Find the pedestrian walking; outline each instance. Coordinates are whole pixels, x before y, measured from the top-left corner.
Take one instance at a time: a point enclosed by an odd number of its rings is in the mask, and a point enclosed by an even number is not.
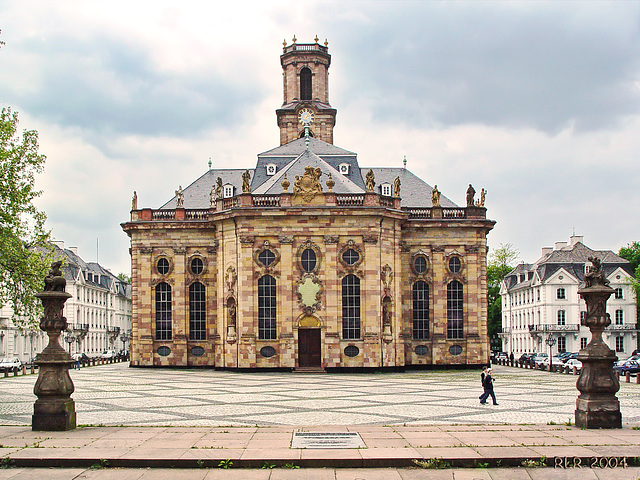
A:
[[[492,368],[487,368],[486,375],[484,379],[484,385],[485,391],[480,398],[480,404],[487,404],[487,399],[490,395],[493,401],[493,405],[498,405],[495,395],[494,390],[493,383],[494,381],[492,375]]]
[[[481,384],[483,388],[483,392],[479,397],[479,398],[481,401],[484,394],[486,391],[485,383],[485,379],[487,372],[488,367],[485,365],[482,370],[481,375]]]

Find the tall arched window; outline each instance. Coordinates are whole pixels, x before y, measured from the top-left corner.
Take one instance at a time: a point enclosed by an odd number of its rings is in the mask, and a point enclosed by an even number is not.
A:
[[[300,72],[300,90],[301,100],[312,100],[312,74],[310,68],[304,67]]]
[[[427,283],[423,281],[418,281],[413,286],[413,339],[429,339],[429,287]]]
[[[192,340],[206,340],[206,301],[205,286],[199,282],[195,282],[189,286],[189,338]]]
[[[156,301],[155,305],[156,313],[156,340],[172,340],[172,325],[171,294],[171,286],[165,282],[161,282],[156,287]]]
[[[276,321],[276,282],[275,278],[269,275],[264,275],[258,279],[258,338],[270,340],[277,338]]]
[[[463,292],[463,285],[458,281],[455,280],[447,285],[447,337],[450,339],[458,339],[463,338],[463,309],[464,305]]]
[[[351,274],[344,277],[342,281],[342,323],[343,339],[359,339],[361,335],[360,314],[360,279],[356,276]]]

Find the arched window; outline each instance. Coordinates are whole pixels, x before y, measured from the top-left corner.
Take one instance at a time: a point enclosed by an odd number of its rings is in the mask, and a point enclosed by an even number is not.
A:
[[[344,277],[342,281],[342,323],[343,339],[359,339],[361,335],[360,320],[360,279],[356,276],[351,274]]]
[[[156,301],[155,305],[156,311],[156,340],[171,340],[172,336],[171,286],[165,282],[161,282],[156,287]]]
[[[300,72],[300,100],[312,100],[312,74],[310,68],[304,67]]]
[[[195,282],[189,286],[189,338],[192,340],[206,340],[206,303],[205,286],[199,282]]]
[[[464,304],[463,293],[463,285],[458,281],[453,281],[447,285],[447,337],[450,339],[458,339],[463,338],[463,308]]]
[[[258,338],[269,340],[277,338],[276,323],[276,282],[275,278],[269,275],[264,275],[258,279]]]
[[[429,287],[427,283],[423,281],[418,281],[413,286],[413,339],[429,339]]]

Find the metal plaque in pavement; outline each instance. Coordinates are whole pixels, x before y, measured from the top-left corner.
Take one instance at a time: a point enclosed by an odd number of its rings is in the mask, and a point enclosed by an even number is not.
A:
[[[294,432],[292,437],[291,448],[308,449],[321,449],[334,448],[338,449],[355,448],[367,448],[358,432]]]

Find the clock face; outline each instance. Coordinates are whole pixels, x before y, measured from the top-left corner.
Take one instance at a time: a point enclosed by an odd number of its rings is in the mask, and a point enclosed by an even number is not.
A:
[[[300,111],[298,116],[299,116],[300,123],[304,125],[308,125],[312,123],[314,118],[314,116],[313,112],[309,109],[305,108]]]

